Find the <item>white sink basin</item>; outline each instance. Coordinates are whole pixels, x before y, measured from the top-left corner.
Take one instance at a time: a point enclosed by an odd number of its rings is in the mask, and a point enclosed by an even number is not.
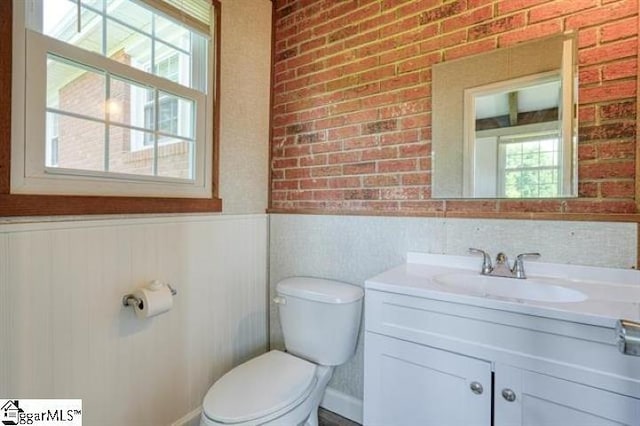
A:
[[[542,302],[571,303],[586,301],[587,297],[583,292],[570,288],[548,283],[536,278],[518,279],[457,273],[434,275],[433,280],[438,284],[463,290],[472,294]]]

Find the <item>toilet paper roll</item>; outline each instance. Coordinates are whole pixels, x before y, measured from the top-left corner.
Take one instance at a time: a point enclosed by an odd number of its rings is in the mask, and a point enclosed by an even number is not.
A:
[[[156,316],[166,312],[172,308],[173,302],[173,298],[171,291],[167,285],[154,282],[148,286],[140,289],[133,294],[142,302],[134,307],[137,318],[148,318]]]

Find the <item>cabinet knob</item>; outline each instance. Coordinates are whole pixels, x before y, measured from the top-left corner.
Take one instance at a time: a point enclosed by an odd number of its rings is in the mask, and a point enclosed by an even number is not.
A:
[[[475,381],[470,384],[470,388],[473,393],[478,395],[483,393],[483,387],[479,382],[475,382]]]
[[[516,395],[514,391],[510,389],[506,388],[501,391],[503,398],[507,401],[512,402],[516,400]]]

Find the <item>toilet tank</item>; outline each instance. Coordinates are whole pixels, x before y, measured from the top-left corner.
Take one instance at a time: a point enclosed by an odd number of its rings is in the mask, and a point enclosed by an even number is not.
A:
[[[331,366],[343,364],[354,354],[359,332],[364,291],[359,287],[341,282],[315,278],[299,277],[291,277],[278,283],[276,288],[277,296],[275,301],[278,305],[281,324],[287,351],[295,355],[322,365]]]

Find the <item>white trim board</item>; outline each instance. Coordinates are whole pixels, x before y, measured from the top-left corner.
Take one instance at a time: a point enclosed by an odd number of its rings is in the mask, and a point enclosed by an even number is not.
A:
[[[350,395],[344,393],[329,387],[328,387],[320,404],[321,407],[361,424],[363,423],[363,401]]]

